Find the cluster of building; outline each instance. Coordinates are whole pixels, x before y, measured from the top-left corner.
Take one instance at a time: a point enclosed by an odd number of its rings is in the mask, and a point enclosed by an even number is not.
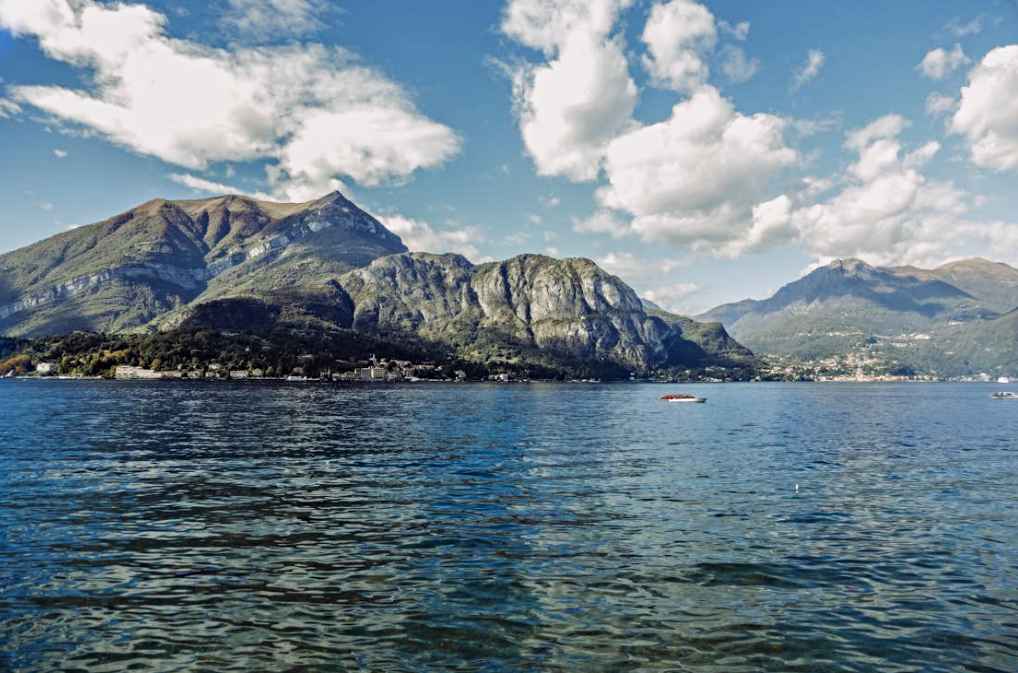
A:
[[[184,370],[156,370],[133,366],[117,366],[114,371],[114,377],[119,380],[241,380],[273,378],[294,381],[322,380],[331,381],[370,382],[379,383],[443,379],[441,365],[429,363],[416,363],[404,360],[377,359],[373,356],[367,365],[343,371],[327,370],[314,377],[309,376],[308,368],[303,365],[295,367],[288,373],[274,377],[268,377],[263,369],[258,368],[233,370],[216,363],[208,364],[204,369]],[[458,370],[453,373],[454,380],[464,380],[468,377],[464,371]],[[299,356],[298,361],[306,363],[314,359],[311,355]],[[49,372],[42,372],[37,365],[37,373],[44,374]]]

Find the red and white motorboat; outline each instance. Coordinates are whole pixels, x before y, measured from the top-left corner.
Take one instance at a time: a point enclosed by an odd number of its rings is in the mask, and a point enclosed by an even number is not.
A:
[[[689,394],[677,393],[663,395],[661,399],[668,402],[683,403],[705,403],[707,398],[704,398]]]

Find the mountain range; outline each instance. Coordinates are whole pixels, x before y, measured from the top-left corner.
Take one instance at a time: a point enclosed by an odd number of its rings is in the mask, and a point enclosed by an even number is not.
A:
[[[984,259],[965,259],[931,269],[911,267],[875,267],[855,259],[838,260],[814,270],[763,300],[746,300],[716,307],[696,319],[721,322],[735,338],[759,354],[786,356],[808,361],[852,353],[864,353],[897,364],[902,368],[951,376],[981,373],[1018,374],[1018,269]]]
[[[96,224],[79,227],[0,257],[0,335],[36,337],[80,330],[115,333],[205,329],[247,331],[291,326],[295,329],[352,330],[396,340],[411,337],[446,346],[463,359],[487,362],[606,362],[637,372],[709,366],[748,367],[754,355],[732,339],[718,323],[706,324],[645,306],[631,287],[586,259],[557,259],[533,254],[477,265],[456,254],[410,253],[399,237],[338,192],[304,204],[281,204],[234,196],[197,200],[153,200]]]

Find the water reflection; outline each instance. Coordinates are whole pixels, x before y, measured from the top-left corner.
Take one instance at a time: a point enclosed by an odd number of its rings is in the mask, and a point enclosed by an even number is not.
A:
[[[361,387],[16,382],[0,384],[0,404],[7,412],[0,441],[0,648],[0,669],[176,670],[447,670],[936,671],[1018,669],[1018,527],[1014,447],[1018,418],[979,387],[733,385],[708,389],[709,405],[662,405],[657,386],[443,386]]]

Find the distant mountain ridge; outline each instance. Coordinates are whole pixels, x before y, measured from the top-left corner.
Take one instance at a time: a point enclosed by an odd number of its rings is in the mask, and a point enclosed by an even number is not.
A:
[[[983,259],[962,260],[931,269],[911,267],[880,268],[855,259],[833,261],[780,288],[773,296],[763,300],[746,300],[719,306],[695,318],[699,320],[715,320],[724,324],[734,337],[758,353],[786,355],[806,359],[823,358],[865,348],[880,352],[882,347],[908,367],[918,367],[926,371],[961,373],[1018,368],[1018,338],[1010,312],[1018,305],[1018,269]]]
[[[719,366],[751,367],[754,355],[730,338],[720,325],[702,326],[689,319],[649,313],[631,288],[589,260],[523,255],[502,262],[474,265],[461,256],[409,253],[404,243],[377,220],[337,192],[303,204],[280,204],[233,196],[181,201],[153,200],[107,220],[64,233],[0,257],[0,335],[35,336],[82,330],[118,332],[185,329],[266,330],[285,325],[327,330],[344,329],[445,344],[462,356],[479,361],[602,362],[640,371],[664,368]]]

